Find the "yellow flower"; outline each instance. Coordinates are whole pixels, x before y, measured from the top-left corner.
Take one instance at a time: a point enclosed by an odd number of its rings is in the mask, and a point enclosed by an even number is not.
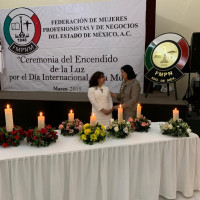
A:
[[[90,140],[92,141],[96,141],[97,140],[97,136],[95,134],[91,134],[93,135],[90,135]]]
[[[100,131],[96,129],[95,132],[96,135],[98,136],[100,133]]]
[[[105,131],[101,131],[101,135],[103,138],[106,134]]]
[[[80,137],[82,137],[82,140],[87,140],[87,138],[85,134],[84,134]]]
[[[105,128],[105,126],[101,124],[101,129],[104,130]]]
[[[90,132],[91,134],[91,129],[85,129],[84,132],[87,136]]]
[[[85,129],[90,126],[90,125],[91,124],[87,123],[82,127]]]

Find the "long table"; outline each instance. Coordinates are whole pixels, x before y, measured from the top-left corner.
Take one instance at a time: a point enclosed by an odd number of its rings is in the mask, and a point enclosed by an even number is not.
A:
[[[158,200],[160,195],[168,199],[175,199],[177,191],[181,192],[186,197],[192,197],[194,190],[200,190],[200,146],[199,137],[192,132],[188,138],[178,138],[162,135],[159,128],[160,122],[153,122],[149,133],[131,133],[126,139],[117,139],[109,138],[103,143],[99,143],[92,145],[87,145],[80,141],[79,136],[75,136],[71,137],[59,135],[57,142],[47,147],[39,148],[33,147],[24,142],[18,147],[0,148],[0,200],[102,200]]]

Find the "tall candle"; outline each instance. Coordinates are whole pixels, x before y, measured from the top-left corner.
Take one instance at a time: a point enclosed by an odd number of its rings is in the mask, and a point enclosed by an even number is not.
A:
[[[94,112],[90,117],[90,126],[96,126],[96,122],[97,124],[96,119],[96,115],[95,117]]]
[[[141,108],[142,108],[140,104],[137,104],[137,113],[136,118],[140,118],[141,116]]]
[[[121,124],[123,120],[123,109],[121,103],[118,109],[118,124]]]
[[[173,121],[175,121],[179,119],[179,109],[178,111],[176,107],[173,111]]]
[[[45,115],[44,117],[42,112],[41,111],[38,117],[38,127],[39,131],[41,128],[45,128]]]
[[[14,125],[13,124],[13,117],[12,108],[10,108],[9,104],[7,104],[7,108],[4,109],[5,113],[6,127],[6,131],[8,132],[12,132],[13,130]]]
[[[73,110],[70,110],[69,114],[68,112],[68,120],[69,122],[73,122],[74,120],[74,115]]]

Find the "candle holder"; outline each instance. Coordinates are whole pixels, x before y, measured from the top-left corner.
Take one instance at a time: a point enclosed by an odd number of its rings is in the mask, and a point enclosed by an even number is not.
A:
[[[82,121],[78,120],[80,119],[75,119],[74,121],[70,122],[67,120],[63,121],[59,126],[60,127],[58,127],[60,131],[61,129],[61,135],[66,136],[72,136],[76,134],[82,129],[83,125]]]
[[[80,131],[79,133],[80,137],[81,140],[86,144],[92,145],[97,142],[103,142],[105,140],[106,136],[105,128],[104,125],[98,124],[98,123],[94,126],[92,126],[88,123],[86,123]]]
[[[19,126],[15,126],[11,132],[7,132],[5,127],[3,128],[0,127],[0,145],[4,146],[2,147],[14,146],[16,147],[20,145],[21,141],[23,141],[26,136],[26,131],[25,131]]]
[[[117,120],[111,120],[111,124],[107,127],[106,131],[108,132],[108,138],[111,135],[116,138],[124,138],[128,136],[132,129],[131,128],[130,122],[127,122],[124,120],[120,123],[119,124]]]
[[[33,129],[29,129],[27,132],[26,137],[28,143],[31,143],[31,146],[41,147],[46,147],[50,145],[50,144],[54,142],[55,143],[58,138],[57,131],[56,133],[55,128],[52,128],[51,125],[48,125],[44,128],[39,129],[37,128]]]
[[[140,118],[131,118],[131,117],[127,120],[130,122],[132,130],[134,131],[141,132],[148,132],[149,129],[151,125],[151,120],[150,120],[144,116],[141,115]]]
[[[167,135],[173,136],[176,137],[189,137],[189,133],[191,133],[191,130],[188,124],[181,119],[179,119],[175,121],[172,119],[169,120],[169,121],[164,124],[160,124],[160,127],[162,134]]]

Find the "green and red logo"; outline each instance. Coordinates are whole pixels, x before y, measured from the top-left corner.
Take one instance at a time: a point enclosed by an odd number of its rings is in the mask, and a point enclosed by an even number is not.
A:
[[[9,45],[9,50],[16,54],[30,54],[37,50],[38,48],[37,44],[39,41],[41,34],[41,25],[39,19],[35,13],[31,10],[27,8],[19,8],[12,10],[7,16],[4,23],[4,35],[6,40]]]
[[[187,42],[184,37],[178,34],[174,33],[165,33],[155,38],[149,45],[146,51],[145,58],[145,64],[148,71],[145,75],[145,77],[151,81],[159,83],[168,83],[177,81],[179,79],[185,75],[182,71],[183,68],[186,64],[189,58],[189,47]]]

